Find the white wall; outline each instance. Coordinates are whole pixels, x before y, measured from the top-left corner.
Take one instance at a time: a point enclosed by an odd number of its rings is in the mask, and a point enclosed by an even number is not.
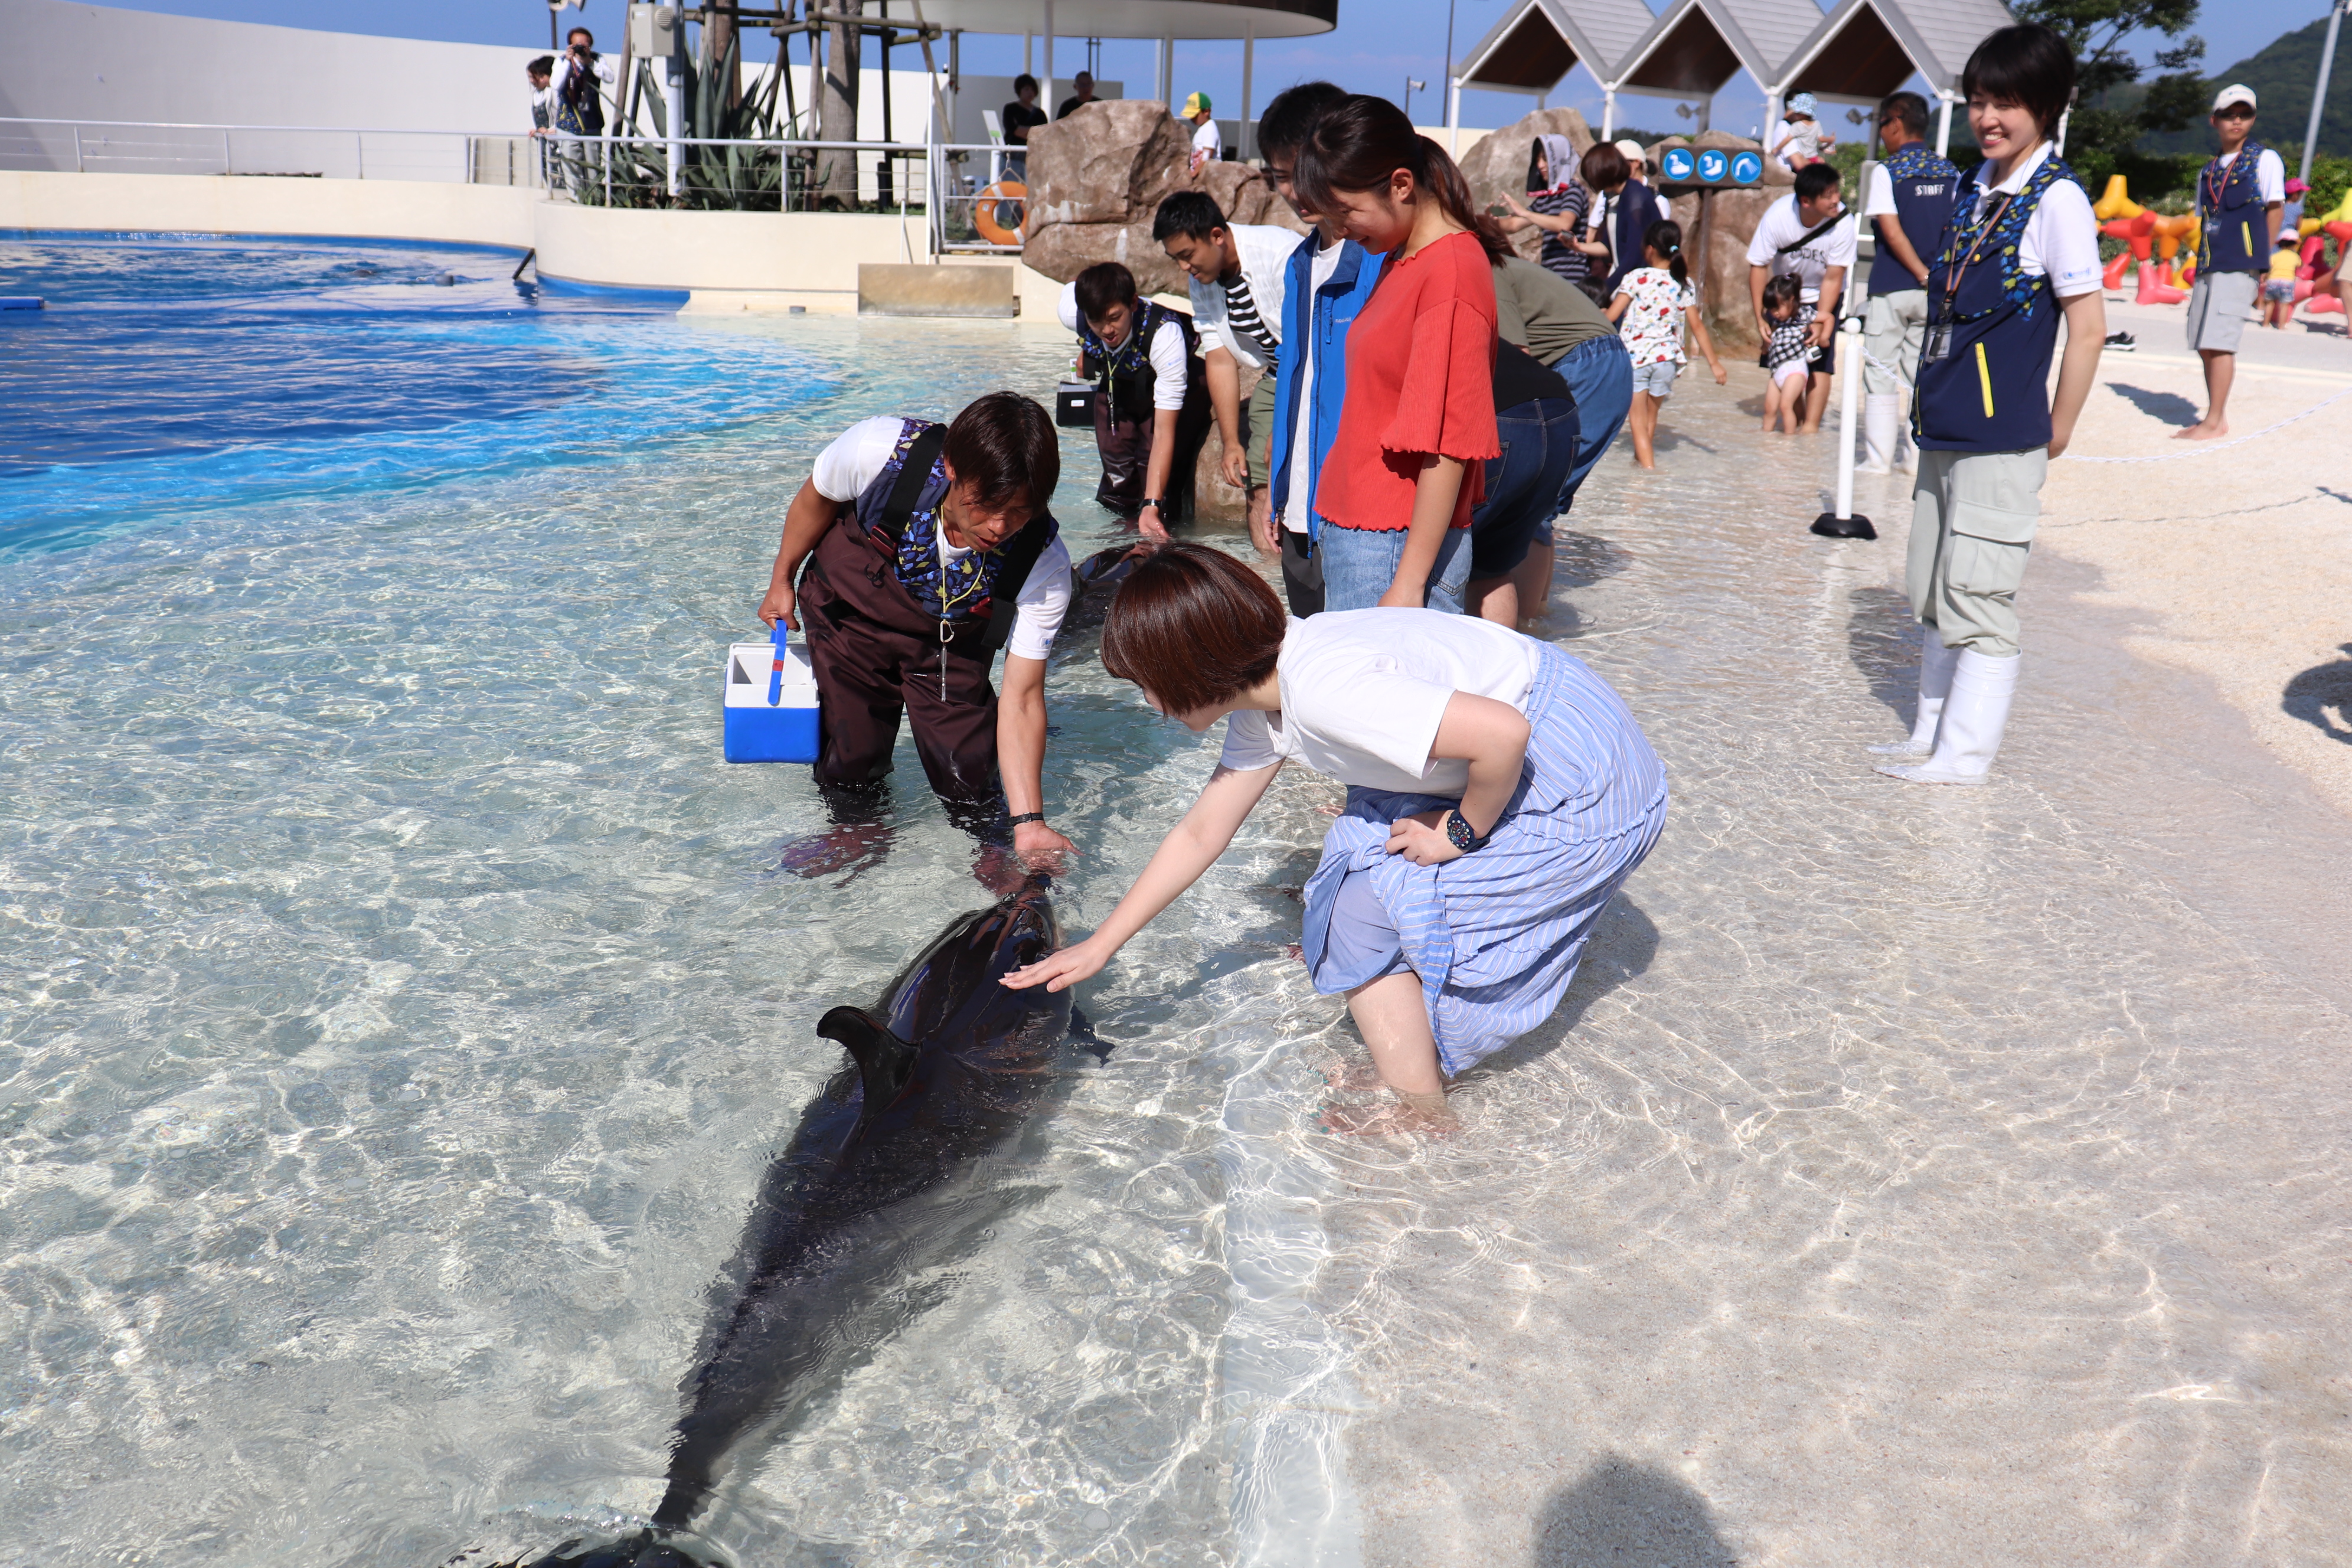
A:
[[[514,133],[530,129],[524,62],[546,50],[430,42],[184,17],[52,0],[0,0],[0,117],[251,125],[302,125]]]

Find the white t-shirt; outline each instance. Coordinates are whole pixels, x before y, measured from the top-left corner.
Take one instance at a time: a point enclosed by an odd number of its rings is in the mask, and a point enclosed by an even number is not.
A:
[[[2100,290],[2101,270],[2096,221],[2086,192],[2073,179],[2061,179],[2048,187],[2028,221],[2019,243],[2019,268],[2025,276],[2049,276],[2054,295],[2061,300]],[[1980,163],[1963,178],[1954,221],[1964,227],[1971,221],[1990,163]],[[2046,141],[1994,190],[1996,194],[2016,194],[2053,151]]]
[[[1148,347],[1148,356],[1154,371],[1153,397],[1155,410],[1179,411],[1183,407],[1187,388],[1187,360],[1183,332],[1174,321],[1163,321]],[[1082,330],[1074,281],[1066,285],[1059,299],[1058,314],[1062,326],[1075,333]]]
[[[1769,267],[1774,274],[1793,273],[1799,278],[1801,300],[1817,303],[1824,273],[1832,267],[1852,269],[1857,255],[1856,224],[1851,209],[1843,215],[1842,219],[1802,247],[1781,255],[1779,248],[1800,239],[1816,226],[1802,220],[1793,191],[1770,205],[1756,230],[1747,253],[1748,263]]]
[[[1013,656],[1045,659],[1067,610],[1072,595],[1072,559],[1058,536],[1045,547],[1015,595],[1016,620],[1006,647]],[[818,456],[810,476],[818,493],[835,502],[854,502],[883,471],[902,431],[903,422],[896,416],[878,416],[851,426]],[[971,552],[947,543],[943,529],[939,535],[939,554],[943,566]]]
[[[1871,163],[1868,171],[1863,211],[1865,216],[1874,218],[1885,216],[1899,216],[1899,210],[1895,203],[1891,180],[1883,161]]]
[[[2266,205],[2275,203],[2282,204],[2285,201],[2284,164],[2280,153],[2265,146],[2261,152],[2256,163],[2255,178],[2260,200]],[[2237,153],[2221,160],[2221,167],[2225,176],[2235,162]]]
[[[1222,136],[1216,121],[1213,118],[1196,127],[1192,138],[1192,148],[1195,153],[1205,153],[1205,162],[1214,162],[1222,160]]]
[[[1290,758],[1352,786],[1458,797],[1467,786],[1468,763],[1460,759],[1433,759],[1430,755],[1445,707],[1457,690],[1509,703],[1521,710],[1540,668],[1541,646],[1506,626],[1476,617],[1423,609],[1377,608],[1290,619],[1276,668],[1283,708],[1273,713],[1244,710],[1229,714],[1221,765],[1240,771],[1264,768]]]
[[[1290,454],[1289,483],[1281,511],[1281,522],[1289,531],[1307,533],[1313,458],[1311,440],[1311,417],[1316,358],[1310,349],[1303,349],[1297,357],[1297,401]],[[1314,295],[1334,277],[1347,242],[1341,240],[1319,248],[1310,261],[1310,288],[1304,318],[1311,322]]]

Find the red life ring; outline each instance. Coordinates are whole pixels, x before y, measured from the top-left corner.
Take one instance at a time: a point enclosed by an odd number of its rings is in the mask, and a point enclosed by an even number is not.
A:
[[[1026,195],[1025,184],[1013,180],[1003,180],[991,184],[978,193],[973,208],[973,223],[982,236],[992,244],[1016,246],[1024,243],[1017,228],[1009,229],[997,220],[997,209],[1002,203],[1020,203]]]

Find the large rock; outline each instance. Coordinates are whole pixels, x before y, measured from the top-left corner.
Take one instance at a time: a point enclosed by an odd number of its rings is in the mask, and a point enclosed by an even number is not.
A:
[[[1270,186],[1260,171],[1240,163],[1220,162],[1204,164],[1191,184],[1210,195],[1231,224],[1276,226],[1303,236],[1307,227],[1286,201]],[[1144,214],[1147,223],[1151,214]]]
[[[1024,247],[1023,261],[1029,267],[1060,282],[1069,282],[1088,266],[1106,261],[1121,262],[1134,276],[1140,293],[1186,295],[1186,277],[1152,237],[1149,219],[1139,223],[1061,223],[1045,225],[1031,233]]]
[[[1027,158],[1027,231],[1033,235],[1049,225],[1148,223],[1160,200],[1185,182],[1189,138],[1164,104],[1148,100],[1098,100],[1054,123],[1031,130]]]
[[[1465,153],[1459,163],[1477,206],[1487,209],[1499,202],[1505,194],[1524,201],[1528,192],[1527,174],[1537,137],[1546,134],[1566,134],[1580,159],[1596,140],[1582,114],[1572,108],[1538,110],[1481,139]],[[1530,260],[1539,253],[1543,234],[1530,226],[1513,237],[1515,247]]]

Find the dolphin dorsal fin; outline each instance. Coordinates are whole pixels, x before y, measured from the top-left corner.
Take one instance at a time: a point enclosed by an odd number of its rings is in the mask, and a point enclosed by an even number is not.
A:
[[[883,1024],[860,1008],[844,1005],[830,1009],[818,1023],[817,1034],[844,1045],[858,1067],[863,1090],[864,1115],[869,1117],[895,1101],[911,1079],[918,1053],[916,1047],[896,1036]]]

